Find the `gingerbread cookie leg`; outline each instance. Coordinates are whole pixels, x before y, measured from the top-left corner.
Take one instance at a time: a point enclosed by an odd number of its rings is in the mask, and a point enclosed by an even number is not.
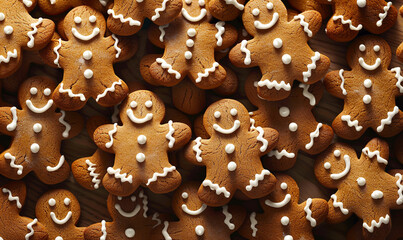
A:
[[[356,139],[360,137],[364,133],[366,129],[360,125],[360,117],[359,113],[355,113],[347,112],[347,110],[345,110],[335,118],[332,124],[332,127],[337,135],[343,136],[343,138],[350,139]]]
[[[165,86],[170,87],[175,85],[182,81],[186,74],[188,74],[182,69],[186,69],[185,66],[177,66],[180,64],[175,64],[175,58],[171,57],[165,57],[163,58],[157,58],[155,63],[151,64],[151,65],[149,70],[152,77],[152,78],[157,79],[159,83]]]
[[[115,78],[107,78],[109,79],[102,81],[104,82],[99,82],[95,88],[97,93],[98,93],[96,97],[94,96],[95,100],[102,106],[106,107],[110,107],[114,105],[118,104],[126,97],[129,90],[127,84],[122,80],[116,76],[113,77]]]
[[[402,129],[403,129],[403,112],[396,106],[390,111],[388,111],[387,115],[382,118],[376,130],[380,136],[385,137],[391,137],[393,136]]]
[[[354,11],[345,11],[343,7],[339,6],[335,6],[336,11],[335,11],[333,16],[330,19],[327,24],[326,30],[328,37],[336,41],[342,42],[346,42],[350,41],[356,37],[363,26],[359,21],[357,16]],[[342,4],[342,2],[339,2],[335,5]]]
[[[198,60],[200,64],[192,64],[195,66],[189,72],[189,76],[194,82],[197,86],[198,87],[202,89],[210,89],[215,88],[221,85],[224,80],[226,76],[226,71],[220,64],[216,62],[215,62],[213,58],[212,60],[202,60],[204,61]],[[203,63],[210,63],[208,62],[213,62],[212,66],[208,66]]]
[[[65,83],[68,81],[66,81],[59,84],[59,85],[53,93],[52,97],[56,105],[61,108],[67,110],[71,111],[81,109],[86,103],[87,99],[86,95],[88,94],[79,87],[73,83],[69,84]],[[69,81],[72,79],[68,80]]]
[[[156,193],[166,193],[172,191],[177,188],[180,184],[182,179],[180,173],[177,171],[175,166],[163,167],[159,167],[151,164],[145,167],[146,171],[145,170],[145,175],[147,179],[145,185],[152,191]]]
[[[12,146],[12,149],[8,149],[1,154],[0,157],[0,174],[14,180],[18,180],[21,179],[32,170],[32,169],[27,161],[26,162],[24,156],[17,154],[18,153],[10,150],[14,149]]]
[[[70,174],[70,167],[68,163],[66,161],[64,155],[56,155],[52,156],[50,155],[45,158],[46,159],[41,159],[41,161],[46,169],[46,170],[39,171],[35,171],[36,174],[39,179],[43,182],[47,184],[56,184],[68,178]],[[46,164],[48,163],[53,163],[51,164]]]

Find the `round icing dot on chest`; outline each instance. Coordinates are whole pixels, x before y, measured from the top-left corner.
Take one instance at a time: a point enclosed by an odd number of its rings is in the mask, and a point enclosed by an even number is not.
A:
[[[52,198],[48,200],[49,207],[50,205],[52,207],[56,205],[56,203],[55,199]]]
[[[84,77],[87,79],[91,79],[93,76],[93,71],[90,69],[86,69],[84,72]]]
[[[48,88],[47,87],[44,91],[44,95],[47,96],[49,96],[51,94],[51,90]]]
[[[366,48],[364,44],[360,44],[359,46],[359,50],[362,52],[363,52],[367,49]]]
[[[11,26],[5,26],[4,29],[4,33],[7,35],[9,35],[13,33],[13,27]]]
[[[283,64],[287,65],[290,64],[292,59],[290,55],[289,54],[285,54],[282,56],[282,60]]]
[[[292,133],[293,132],[297,131],[298,127],[298,126],[295,122],[291,122],[289,125],[289,129]]]
[[[147,140],[146,136],[144,135],[139,135],[137,139],[138,143],[141,145],[145,144]]]
[[[136,160],[140,163],[144,162],[145,160],[145,155],[142,153],[138,153],[136,156]]]
[[[135,230],[132,228],[127,228],[125,231],[125,233],[126,237],[131,238],[133,238],[135,235]]]
[[[331,164],[329,162],[325,162],[324,165],[325,170],[326,169],[330,169],[331,168]]]
[[[335,150],[334,153],[335,158],[336,157],[340,157],[341,155],[341,154],[340,150]]]
[[[38,91],[37,88],[33,87],[29,89],[31,90],[30,91],[31,95],[36,95]]]
[[[281,223],[283,226],[287,226],[289,223],[289,218],[287,216],[283,216],[281,219]]]
[[[288,187],[287,183],[283,182],[282,182],[280,186],[280,187],[282,190],[286,190]]]
[[[187,35],[190,37],[194,37],[196,34],[197,33],[195,29],[193,28],[189,28],[187,32]]]
[[[145,106],[148,108],[151,108],[153,104],[152,101],[149,100],[145,102]]]
[[[227,144],[225,147],[225,152],[228,154],[232,154],[234,152],[235,148],[236,147],[232,144]]]
[[[183,192],[181,196],[182,196],[183,199],[187,199],[188,197],[188,193],[187,192]]]
[[[376,190],[372,192],[371,197],[374,199],[379,199],[383,198],[383,192],[378,190]]]
[[[58,236],[54,239],[57,240],[62,240],[64,239],[60,236]]]
[[[360,8],[364,8],[366,5],[366,0],[357,0],[357,4]]]
[[[203,226],[202,225],[198,225],[197,227],[196,225],[195,231],[196,235],[201,236],[203,235],[205,230]]]
[[[258,16],[260,14],[260,10],[258,8],[254,8],[252,11],[252,15],[254,16]]]
[[[273,46],[278,49],[282,47],[283,43],[281,38],[277,38],[273,40]]]
[[[89,60],[92,59],[92,52],[90,50],[86,50],[85,52],[84,50],[83,57],[85,60]]]
[[[363,102],[366,104],[372,103],[371,102],[372,99],[370,95],[365,95],[363,98]]]
[[[96,21],[96,16],[92,15],[89,17],[89,21],[92,23],[95,23]]]
[[[34,153],[38,153],[40,149],[40,147],[37,143],[33,143],[30,147],[31,152]]]
[[[194,41],[191,39],[187,39],[186,44],[187,47],[193,47],[194,45]]]
[[[362,177],[358,177],[360,178],[357,178],[357,184],[362,187],[363,185],[364,187],[366,183],[366,179]]]
[[[286,235],[284,238],[284,240],[293,240],[293,237],[290,235]]]
[[[4,21],[5,17],[4,13],[0,12],[0,21]]]
[[[288,117],[290,113],[290,111],[288,107],[282,107],[279,109],[279,113],[281,117]]]
[[[184,55],[187,60],[190,60],[192,57],[192,53],[190,51],[186,51]]]
[[[364,87],[367,88],[371,88],[372,84],[372,81],[370,79],[366,79],[365,81],[364,79]]]
[[[35,123],[33,126],[33,130],[36,134],[37,133],[41,132],[42,128],[42,125],[39,123]]]
[[[272,10],[273,8],[273,4],[274,3],[270,2],[266,4],[266,6],[268,10]]]
[[[76,16],[74,19],[74,21],[76,24],[80,24],[82,21],[81,17]]]
[[[237,166],[238,165],[234,162],[232,161],[228,163],[227,167],[230,172],[231,170],[231,172],[236,170]]]
[[[375,52],[379,52],[380,50],[380,46],[379,45],[375,45],[373,48],[373,49]]]

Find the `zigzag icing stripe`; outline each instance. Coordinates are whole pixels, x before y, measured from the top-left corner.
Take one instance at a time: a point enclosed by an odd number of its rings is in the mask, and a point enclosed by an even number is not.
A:
[[[244,5],[237,2],[237,0],[225,0],[225,2],[227,5],[231,5],[235,6],[238,10],[242,11],[244,9]]]
[[[162,231],[163,236],[165,240],[172,240],[172,239],[169,234],[167,230],[168,230],[169,224],[169,222],[168,221],[164,221],[164,227]]]
[[[0,55],[0,64],[4,62],[5,63],[9,63],[9,62],[11,58],[17,58],[18,56],[16,48],[15,50],[14,48],[13,52],[9,51],[8,50],[6,58],[2,55]]]
[[[270,151],[268,154],[269,157],[275,156],[277,158],[275,159],[280,159],[284,156],[288,158],[294,158],[296,154],[288,152],[284,149],[282,150],[280,152],[277,150]]]
[[[379,27],[381,27],[384,19],[385,19],[391,6],[392,6],[392,2],[388,2],[386,6],[383,7],[384,12],[383,13],[379,13],[379,15],[378,15],[380,19],[380,20],[377,21],[376,25]]]
[[[370,151],[369,147],[366,147],[362,149],[362,153],[363,153],[369,157],[370,158],[374,158],[372,157],[376,156],[376,160],[380,163],[382,163],[386,165],[388,164],[388,161],[380,156],[380,152],[378,150],[372,151]]]
[[[108,9],[107,13],[110,15],[111,15],[111,13],[113,18],[118,19],[123,23],[129,22],[129,25],[132,26],[140,26],[141,24],[141,22],[133,19],[134,18],[128,17],[129,18],[124,18],[123,14],[120,14],[116,15],[113,9]]]
[[[27,228],[29,231],[30,232],[25,235],[25,240],[29,240],[30,237],[34,235],[34,230],[32,226],[36,224],[39,221],[35,218],[33,221],[27,224]]]
[[[234,224],[230,222],[232,218],[232,214],[230,213],[229,213],[228,209],[228,205],[225,205],[221,208],[223,208],[223,214],[225,215],[225,219],[224,222],[228,227],[230,230],[234,230],[235,229],[235,225]]]
[[[10,111],[12,114],[12,118],[13,116],[12,122],[6,126],[6,129],[9,131],[14,131],[16,129],[17,125],[18,118],[17,113],[17,109],[16,107],[12,107],[11,106]]]
[[[129,174],[129,175],[126,173],[122,174],[120,173],[121,171],[121,169],[118,169],[116,170],[111,167],[108,167],[107,171],[109,175],[114,175],[114,176],[116,179],[120,179],[122,183],[127,182],[132,183],[132,175]],[[127,175],[129,176],[127,177],[126,177]]]
[[[388,214],[384,217],[380,217],[378,222],[374,220],[372,220],[370,226],[365,222],[364,221],[363,226],[368,232],[372,233],[374,231],[374,227],[378,228],[383,224],[388,224],[390,220],[390,216]]]
[[[119,79],[120,80],[113,83],[112,82],[112,86],[108,88],[106,88],[102,94],[97,95],[96,101],[98,102],[101,98],[105,97],[108,92],[115,92],[115,86],[118,85],[122,85],[122,81],[123,80]]]
[[[315,106],[316,102],[316,100],[313,94],[309,92],[309,88],[310,86],[306,84],[301,83],[300,82],[299,87],[303,89],[303,96],[307,98],[309,101],[311,106]]]
[[[402,178],[402,174],[398,173],[397,174],[396,172],[395,177],[398,177],[398,180],[396,181],[396,185],[398,188],[398,196],[399,196],[397,200],[396,201],[397,205],[399,205],[403,204],[403,191]]]
[[[340,69],[339,71],[339,75],[341,79],[342,83],[341,81],[340,87],[342,91],[343,96],[344,95],[347,95],[347,92],[345,88],[344,89],[345,79],[343,75],[344,71],[344,69]]]
[[[64,89],[63,87],[63,83],[60,84],[59,93],[68,93],[69,97],[73,98],[74,97],[79,97],[80,99],[80,100],[84,102],[86,99],[84,95],[85,94],[80,93],[78,94],[74,94],[71,89]]]
[[[332,200],[333,198],[333,207],[338,208],[340,208],[340,211],[345,215],[347,215],[349,212],[349,210],[343,207],[343,203],[342,202],[338,202],[337,200],[337,196],[334,194],[332,194],[331,197]]]
[[[362,25],[360,24],[356,27],[353,25],[351,20],[350,19],[346,20],[345,20],[343,15],[336,15],[338,16],[333,16],[333,21],[335,21],[339,19],[340,19],[342,24],[348,24],[351,30],[358,31],[362,29]]]
[[[12,202],[12,201],[16,201],[16,204],[18,208],[21,208],[22,206],[19,200],[19,197],[17,196],[13,196],[11,191],[9,189],[5,188],[3,188],[2,191],[3,193],[8,194],[8,200]]]
[[[62,115],[61,116],[59,119],[59,122],[66,127],[65,128],[65,129],[62,134],[63,137],[66,138],[69,136],[69,132],[71,129],[71,125],[64,120],[66,119],[64,119],[66,115],[65,111],[62,110],[60,111]]]
[[[254,127],[258,132],[259,133],[256,139],[258,139],[256,140],[262,143],[262,147],[261,145],[260,150],[262,152],[265,152],[266,151],[268,146],[268,142],[267,140],[263,138],[264,134],[264,131],[262,127],[258,126],[259,127]]]
[[[175,138],[173,136],[175,129],[173,127],[173,122],[174,121],[170,120],[168,121],[169,131],[165,136],[167,140],[169,140],[168,146],[169,148],[173,148],[175,142]]]
[[[304,20],[304,16],[300,14],[293,17],[295,18],[293,19],[298,20],[298,19],[300,20],[300,24],[304,29],[304,30],[307,34],[310,37],[314,36],[313,35],[312,31],[309,28],[309,24],[305,21]]]
[[[359,124],[358,120],[351,121],[351,116],[349,115],[342,115],[341,118],[341,120],[347,122],[347,124],[349,127],[353,127],[354,125],[356,132],[361,131],[363,127],[359,125]]]
[[[316,63],[320,58],[320,54],[319,52],[315,52],[315,55],[311,57],[311,59],[312,63],[308,64],[307,67],[307,71],[306,71],[302,73],[303,77],[303,81],[306,82],[308,81],[312,74],[312,70],[316,69]]]
[[[256,232],[259,230],[256,228],[257,222],[256,217],[256,213],[254,212],[253,211],[250,215],[250,220],[251,224],[250,226],[252,230],[252,236],[255,237],[256,237]]]
[[[202,154],[202,152],[200,148],[201,144],[201,137],[198,137],[194,140],[196,144],[192,148],[195,153],[196,151],[196,159],[198,162],[202,162],[201,152]]]
[[[30,26],[34,29],[33,30],[28,32],[27,34],[30,40],[28,41],[27,45],[29,48],[33,48],[34,46],[34,41],[35,39],[33,35],[37,33],[38,30],[37,27],[39,25],[43,22],[43,19],[40,17],[36,23],[32,23]]]
[[[316,225],[316,221],[313,217],[312,219],[312,212],[310,208],[310,207],[312,203],[312,199],[310,198],[308,198],[306,202],[306,204],[304,208],[304,210],[306,213],[306,218],[310,223],[311,227],[315,227]]]
[[[205,179],[202,184],[204,187],[208,187],[213,191],[215,191],[217,195],[220,195],[222,192],[226,198],[229,198],[230,196],[230,192],[226,190],[226,188],[225,187],[221,187],[217,184],[213,184],[211,180]]]
[[[399,109],[396,105],[393,110],[387,113],[387,118],[385,118],[381,120],[381,124],[377,127],[377,132],[382,132],[384,130],[384,126],[386,125],[390,125],[392,123],[392,119],[395,115],[399,113]]]
[[[159,214],[158,213],[154,213],[152,217],[152,221],[153,220],[158,222],[151,228],[154,228],[161,224],[161,220],[157,217],[159,217]]]
[[[320,129],[323,125],[322,123],[318,123],[317,127],[316,127],[315,131],[310,133],[310,142],[305,145],[305,147],[307,150],[311,149],[314,143],[314,138],[318,137],[320,133]]]
[[[113,125],[114,128],[112,130],[108,131],[108,136],[109,134],[110,141],[105,144],[105,147],[108,148],[112,147],[113,143],[114,139],[113,141],[113,136],[117,131],[117,123],[114,123],[114,127]]]
[[[157,181],[157,178],[160,177],[166,177],[169,172],[172,172],[176,170],[176,167],[174,166],[170,166],[172,167],[165,167],[164,166],[163,171],[162,173],[154,172],[152,178],[149,178],[146,184],[147,186],[153,182]]]
[[[215,38],[217,39],[216,45],[218,46],[222,46],[222,42],[223,42],[222,36],[225,32],[225,26],[224,28],[225,23],[224,21],[220,21],[216,23],[215,26],[218,32],[215,34]]]
[[[178,79],[182,78],[181,77],[181,74],[177,71],[173,69],[172,65],[168,64],[165,60],[161,58],[157,58],[156,61],[158,63],[162,65],[160,66],[164,69],[169,69],[167,70],[169,74],[175,74],[175,78]]]
[[[270,171],[269,171],[265,169],[264,168],[260,174],[255,174],[255,178],[253,180],[249,180],[249,185],[248,185],[244,188],[248,191],[251,191],[253,187],[257,187],[258,186],[258,182],[264,179],[265,175],[269,175],[271,174]]]
[[[275,80],[271,81],[267,79],[260,81],[256,84],[260,87],[266,86],[269,89],[275,88],[277,90],[283,89],[287,91],[290,91],[291,89],[291,85],[288,83],[283,82],[285,81],[280,81],[280,83],[279,83]]]
[[[118,47],[119,40],[117,36],[114,34],[111,35],[114,40],[115,40],[114,47],[117,53],[116,53],[115,57],[118,58],[119,58],[120,55],[122,50],[120,50],[122,49]]]
[[[399,89],[400,93],[403,93],[403,85],[402,87],[403,77],[401,75],[401,69],[400,67],[396,67],[390,70],[393,72],[396,72],[395,76],[396,80],[397,78],[396,87]]]
[[[143,202],[143,217],[146,218],[147,218],[148,204],[148,199],[147,195],[145,195],[143,190],[141,190],[139,194],[139,197],[143,199],[142,204]]]
[[[241,52],[245,53],[246,57],[245,55],[244,63],[245,65],[249,65],[251,62],[251,53],[249,49],[247,49],[247,42],[248,42],[247,40],[243,40],[241,43],[241,44],[240,48]]]
[[[95,166],[97,165],[93,163],[88,159],[84,162],[86,163],[88,167],[87,170],[89,171],[89,175],[92,177],[92,183],[94,183],[94,188],[97,189],[99,188],[99,184],[101,183],[101,180],[97,177],[101,174],[95,173],[96,169]]]
[[[168,0],[164,0],[162,3],[162,4],[160,8],[156,8],[155,11],[155,15],[152,16],[151,19],[153,21],[157,20],[160,16],[160,12],[161,12],[165,11],[166,7],[166,2],[167,4]]]
[[[56,55],[56,57],[54,61],[54,64],[58,66],[58,68],[62,68],[61,67],[59,63],[60,55],[58,51],[59,51],[62,45],[62,41],[60,37],[58,40],[58,45],[53,48],[53,51]]]
[[[106,224],[105,220],[102,220],[101,223],[101,227],[102,237],[101,235],[100,240],[106,240],[107,234],[106,228]]]
[[[216,62],[214,62],[212,67],[210,68],[206,68],[203,73],[199,73],[197,74],[198,76],[195,80],[196,84],[197,83],[201,82],[203,77],[208,77],[210,72],[211,72],[211,73],[215,71],[215,69],[220,65]]]
[[[164,37],[166,33],[165,31],[165,27],[166,28],[170,25],[168,24],[164,25],[158,27],[160,31],[160,35],[159,38],[160,42],[163,42],[164,41]]]
[[[8,153],[5,153],[4,157],[5,159],[9,159],[10,161],[10,167],[18,169],[17,172],[18,175],[22,175],[23,171],[23,166],[21,165],[15,164],[16,157],[11,154],[7,152]]]

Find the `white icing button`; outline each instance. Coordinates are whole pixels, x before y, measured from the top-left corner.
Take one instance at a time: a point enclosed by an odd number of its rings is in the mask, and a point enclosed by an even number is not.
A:
[[[153,104],[152,101],[149,100],[145,102],[145,106],[148,108],[151,108]]]
[[[64,200],[64,204],[67,206],[70,204],[71,200],[69,198],[65,198]]]
[[[220,118],[221,114],[219,111],[216,111],[214,114],[215,119],[216,118]]]
[[[84,77],[87,79],[91,79],[93,76],[93,71],[89,69],[86,69],[84,72]]]
[[[370,103],[372,99],[370,95],[366,95],[363,97],[363,101],[365,104],[369,104]]]
[[[56,205],[56,203],[55,199],[51,198],[51,200],[50,198],[48,202],[49,206],[51,206],[52,207]]]
[[[366,48],[364,44],[360,44],[359,49],[362,53],[364,50],[365,52]]]
[[[188,39],[186,42],[186,46],[189,47],[193,47],[194,45],[194,41],[192,39]]]
[[[197,227],[196,225],[195,231],[196,235],[201,236],[203,235],[205,230],[203,226],[199,225]]]
[[[364,8],[366,5],[366,0],[357,0],[357,4],[360,8]]]
[[[293,237],[290,235],[286,235],[284,238],[284,240],[293,240]]]
[[[227,166],[229,171],[235,171],[237,167],[237,164],[235,162],[231,161],[232,162],[229,162]]]
[[[258,8],[254,8],[252,11],[252,15],[254,16],[258,16],[260,14],[260,10]]]
[[[190,51],[186,51],[184,55],[187,60],[190,60],[192,57],[192,53]]]
[[[273,40],[273,46],[278,49],[282,47],[283,43],[281,38],[277,38]]]
[[[30,89],[31,96],[32,95],[36,95],[38,91],[37,88],[33,87]]]
[[[273,4],[274,3],[270,2],[269,3],[268,2],[266,6],[268,10],[272,10],[273,8]]]
[[[137,139],[138,143],[141,145],[145,144],[147,139],[145,135],[139,135]]]
[[[42,128],[42,125],[39,123],[35,123],[33,126],[33,130],[36,134],[37,133],[41,132]]]
[[[292,60],[290,55],[288,54],[284,54],[282,57],[282,62],[287,65],[291,63],[291,59]]]
[[[131,238],[133,238],[135,235],[135,230],[132,228],[127,228],[125,231],[125,233],[126,237]]]
[[[7,35],[9,35],[13,33],[13,27],[11,26],[5,26],[4,29],[4,33]]]
[[[288,107],[281,107],[279,110],[279,112],[280,116],[284,117],[288,117],[290,113],[290,111]]]
[[[234,108],[233,107],[230,111],[230,113],[232,116],[236,116],[237,114],[237,110]]]
[[[89,17],[89,21],[92,23],[96,22],[96,16],[92,15]]]
[[[324,164],[324,168],[328,170],[329,169],[331,168],[331,164],[329,162],[325,162]]]
[[[189,28],[187,32],[187,35],[190,37],[194,37],[196,34],[197,33],[195,29],[193,28]]]
[[[47,96],[49,96],[51,94],[51,90],[48,88],[47,87],[44,91],[44,95]]]
[[[0,12],[0,21],[2,21],[6,18],[5,17],[4,13]]]
[[[375,52],[379,52],[380,50],[380,46],[379,45],[375,45],[373,49]]]
[[[372,81],[370,79],[366,79],[365,81],[364,79],[364,87],[367,88],[371,88],[372,84]]]
[[[289,223],[289,218],[287,216],[283,216],[281,219],[281,223],[283,226],[287,226]]]
[[[366,179],[362,177],[358,177],[360,178],[357,178],[357,184],[362,187],[363,186],[366,184]]]
[[[341,154],[340,150],[335,150],[334,153],[335,158],[336,157],[340,157],[341,155]]]
[[[225,152],[228,154],[232,154],[234,152],[235,148],[236,147],[232,144],[227,144],[225,147]]]
[[[40,149],[40,147],[37,143],[33,143],[30,148],[32,153],[38,153]]]
[[[85,60],[90,60],[92,57],[92,52],[90,50],[86,50],[85,52],[84,50],[83,57]]]
[[[77,17],[74,18],[74,22],[77,24],[81,23],[82,19],[81,18],[77,16]]]
[[[376,190],[372,192],[371,197],[374,199],[379,199],[383,198],[383,192],[378,190]]]
[[[57,240],[62,240],[64,239],[60,236],[58,236],[54,239]]]
[[[140,163],[144,162],[145,158],[145,155],[142,153],[138,153],[136,156],[136,160]]]
[[[280,187],[282,190],[286,190],[288,186],[287,184],[288,183],[282,182],[280,186]]]
[[[137,106],[137,102],[135,101],[131,101],[130,104],[131,109],[132,108],[136,108]]]
[[[291,122],[289,125],[289,129],[292,133],[293,132],[297,131],[298,127],[298,126],[295,122]]]
[[[183,192],[181,196],[182,196],[183,199],[187,199],[188,197],[188,193],[187,192]]]

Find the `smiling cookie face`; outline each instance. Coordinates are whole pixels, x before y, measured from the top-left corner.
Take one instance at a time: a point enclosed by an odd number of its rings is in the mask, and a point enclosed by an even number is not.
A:
[[[205,8],[205,0],[184,0],[181,14],[182,12],[182,17],[183,17],[190,22],[196,23],[203,20],[209,20],[211,19],[211,15],[209,14]],[[206,18],[207,15],[207,19]]]
[[[295,181],[290,177],[286,175],[278,174],[276,176],[277,180],[275,190],[266,197],[260,200],[262,202],[261,205],[264,208],[272,207],[270,208],[281,208],[286,206],[291,203],[297,203],[299,198],[299,192],[298,187]]]
[[[21,107],[24,109],[28,108],[31,112],[36,113],[43,113],[48,111],[53,112],[55,111],[56,107],[53,102],[51,95],[56,86],[56,84],[52,79],[43,77],[33,77],[29,81],[25,81],[21,86],[19,90],[19,99]]]
[[[175,192],[174,197],[175,201],[173,203],[173,208],[177,216],[186,215],[195,216],[199,215],[205,211],[207,207],[207,205],[203,203],[202,203],[197,194],[197,192],[199,185],[199,184],[194,182],[192,183],[183,185]]]

